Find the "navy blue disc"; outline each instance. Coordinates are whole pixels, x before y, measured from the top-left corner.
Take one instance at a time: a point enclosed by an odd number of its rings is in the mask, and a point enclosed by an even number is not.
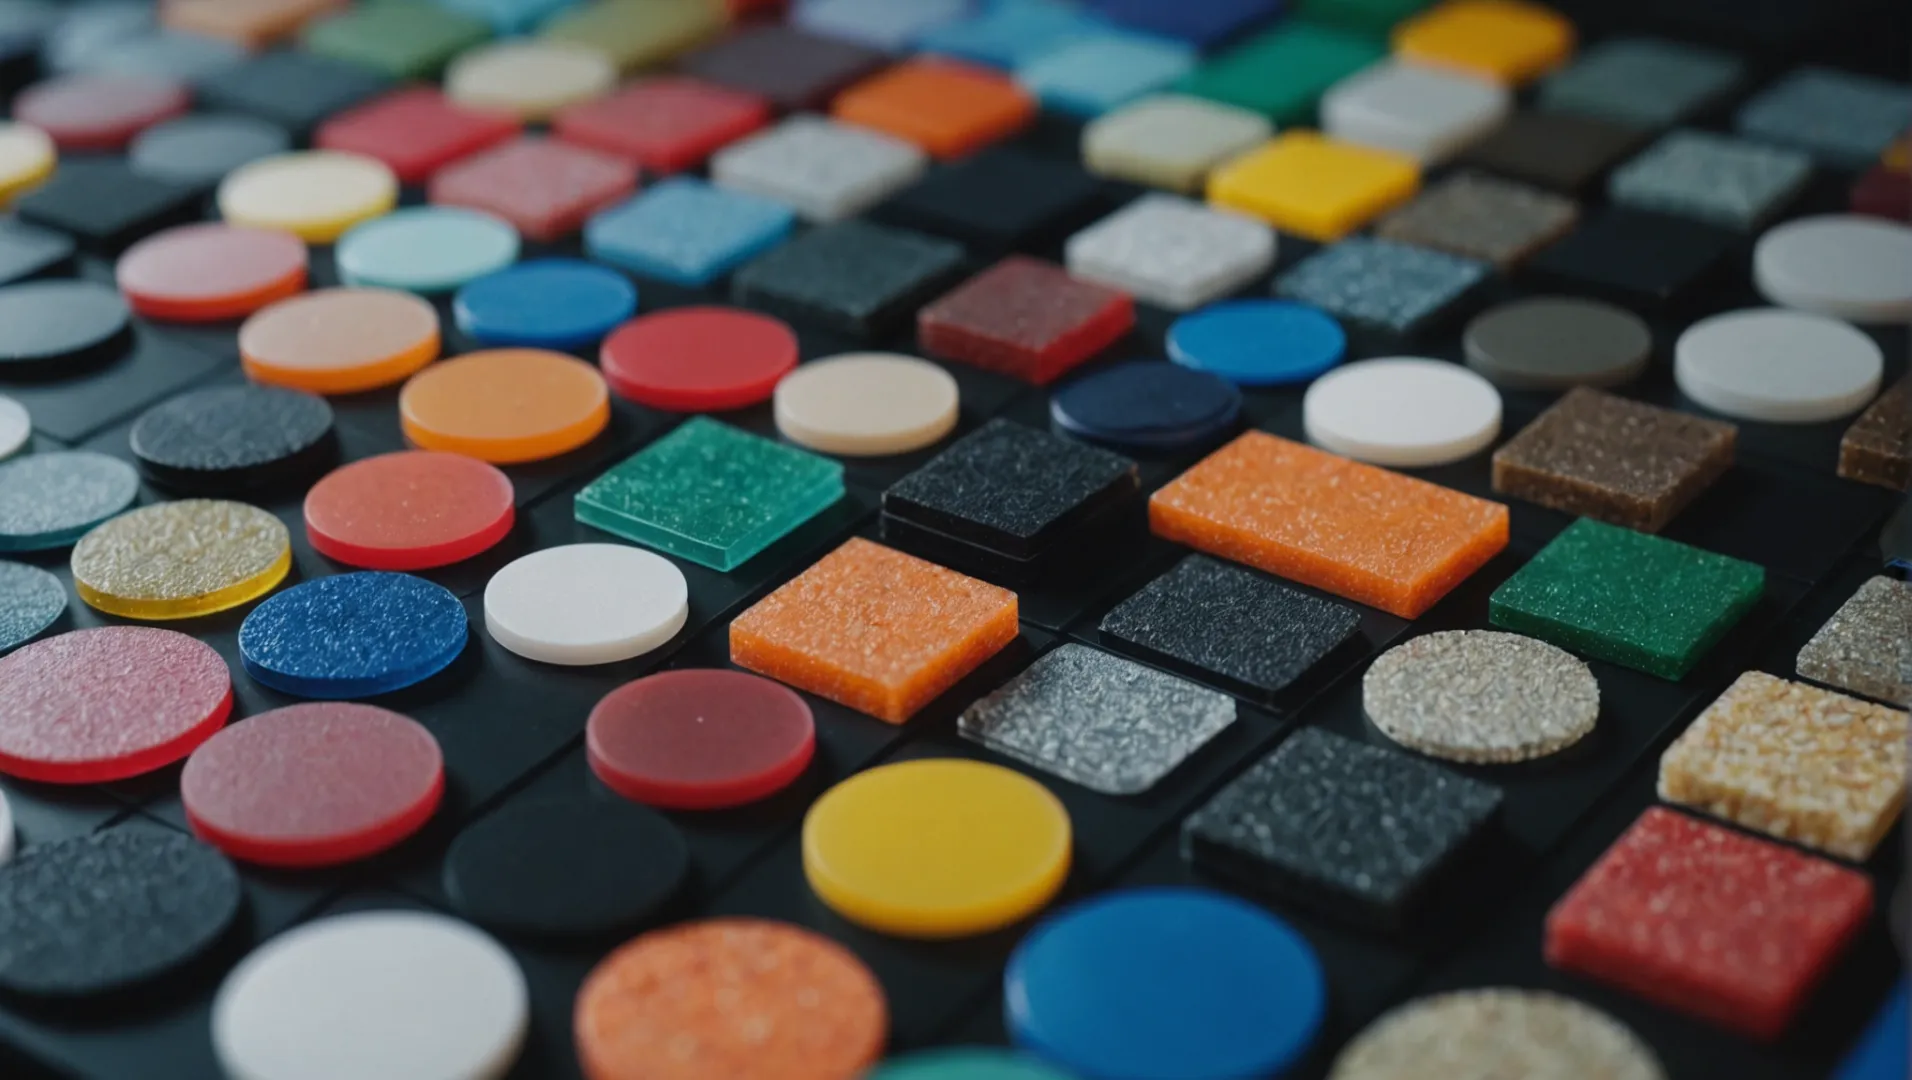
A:
[[[13,552],[48,550],[72,545],[94,527],[130,507],[138,496],[139,478],[133,466],[119,459],[88,451],[33,453],[0,464],[0,551]]]
[[[317,579],[286,590],[260,604],[245,620],[239,632],[239,647],[245,671],[257,682],[288,694],[315,699],[363,698],[394,691],[422,681],[447,667],[461,653],[467,638],[467,614],[457,598],[444,587],[411,575],[387,572],[359,572]]]
[[[67,594],[59,579],[47,571],[30,565],[0,561],[0,653],[4,653],[30,641],[55,623],[67,608]]]
[[[1175,450],[1203,444],[1234,427],[1243,401],[1240,391],[1224,377],[1162,362],[1130,361],[1094,371],[1059,388],[1051,399],[1051,419],[1058,428],[1083,439],[1127,449]]]
[[[637,288],[619,272],[578,259],[554,258],[521,263],[471,282],[459,290],[454,301],[454,320],[463,333],[481,345],[574,349],[593,345],[636,313]]]
[[[1170,359],[1189,368],[1211,372],[1242,386],[1274,386],[1309,382],[1334,366],[1344,355],[1347,343],[1345,333],[1333,317],[1309,304],[1280,300],[1256,300],[1225,301],[1182,316],[1171,325],[1166,342]]]
[[[1109,1080],[1147,1080],[1171,1075],[1181,1080],[1229,1080],[1282,1074],[1309,1051],[1324,1017],[1327,996],[1321,967],[1310,945],[1283,921],[1258,907],[1222,893],[1194,888],[1150,888],[1114,892],[1068,908],[1035,927],[1013,954],[1005,974],[1005,1017],[1014,1043],[1081,1076]]]

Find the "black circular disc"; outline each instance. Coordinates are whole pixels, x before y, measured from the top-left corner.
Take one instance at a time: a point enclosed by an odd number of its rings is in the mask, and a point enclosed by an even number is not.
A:
[[[237,494],[293,484],[318,477],[337,458],[333,411],[324,399],[306,392],[274,387],[247,385],[209,388],[182,393],[147,410],[131,430],[131,447],[145,475],[156,484],[192,494]]]
[[[0,989],[30,996],[72,998],[108,993],[148,981],[191,962],[217,941],[236,917],[241,903],[241,882],[232,864],[216,850],[184,835],[156,830],[119,829],[26,849],[0,871]]]
[[[676,826],[654,811],[620,800],[578,798],[509,804],[465,829],[448,850],[443,885],[457,913],[492,930],[536,936],[575,937],[605,935],[632,930],[648,921],[675,896],[689,868],[688,846]]]
[[[71,368],[109,360],[123,350],[129,336],[129,308],[116,290],[99,283],[71,280],[42,280],[0,287],[0,376],[60,374]]]

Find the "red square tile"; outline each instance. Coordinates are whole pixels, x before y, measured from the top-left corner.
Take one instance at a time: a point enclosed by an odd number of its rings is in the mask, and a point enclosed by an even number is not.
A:
[[[339,114],[320,126],[314,144],[323,149],[358,152],[384,161],[404,184],[421,184],[447,164],[503,142],[520,132],[520,122],[509,115],[475,110],[451,103],[438,89],[423,87],[399,90]]]
[[[964,362],[1045,386],[1124,336],[1134,324],[1133,302],[1125,293],[1072,278],[1062,267],[1028,257],[1010,256],[919,311],[918,338],[924,350],[942,358]]]
[[[529,240],[549,242],[576,232],[591,214],[630,195],[637,187],[637,167],[627,160],[595,150],[543,138],[527,137],[509,142],[440,171],[430,185],[430,202],[486,210],[512,223]]]
[[[1867,876],[1824,859],[1656,806],[1648,810],[1553,908],[1546,923],[1545,955],[1550,965],[1622,988],[1650,1001],[1766,1040],[1778,1037],[1871,914],[1873,889]]]
[[[755,95],[690,78],[662,77],[638,80],[614,94],[568,107],[554,117],[554,132],[564,141],[619,155],[654,173],[673,173],[699,165],[716,150],[766,125],[771,115],[768,103]]]

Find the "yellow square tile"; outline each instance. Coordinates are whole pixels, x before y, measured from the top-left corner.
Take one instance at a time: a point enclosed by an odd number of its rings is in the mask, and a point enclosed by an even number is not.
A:
[[[1223,166],[1210,177],[1207,196],[1212,205],[1256,216],[1285,232],[1320,241],[1335,241],[1412,198],[1420,186],[1417,161],[1403,154],[1336,141],[1310,131],[1292,131]]]
[[[1566,61],[1574,49],[1575,31],[1572,22],[1545,7],[1516,0],[1451,0],[1397,27],[1392,41],[1397,54],[1405,59],[1458,70],[1513,85],[1526,83]]]

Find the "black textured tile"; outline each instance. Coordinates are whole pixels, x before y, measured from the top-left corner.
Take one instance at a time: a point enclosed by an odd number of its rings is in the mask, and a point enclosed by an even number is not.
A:
[[[290,389],[249,384],[198,389],[179,395],[148,409],[130,431],[130,447],[148,481],[176,492],[195,495],[235,497],[283,494],[307,487],[335,463],[338,450],[332,409],[322,397]]]
[[[29,278],[70,268],[76,248],[74,242],[66,235],[11,219],[0,219],[0,286]]]
[[[1510,179],[1528,182],[1570,194],[1584,190],[1641,144],[1647,133],[1606,121],[1574,114],[1524,110],[1512,115],[1501,127],[1459,153],[1456,164],[1482,169]]]
[[[964,254],[958,245],[911,232],[853,221],[817,229],[755,260],[734,275],[732,285],[736,302],[824,328],[869,337],[896,328],[922,304],[941,292],[958,275]]]
[[[1037,250],[1056,244],[1094,219],[1105,208],[1100,183],[1074,166],[1032,156],[1014,149],[999,147],[940,169],[879,207],[872,215],[880,220],[957,240],[981,253],[998,254],[1013,250]]]
[[[1540,282],[1578,294],[1593,294],[1647,311],[1688,301],[1717,278],[1734,243],[1733,233],[1683,219],[1615,208],[1588,220],[1564,239],[1535,255],[1526,268]]]
[[[783,111],[822,109],[836,93],[890,61],[885,52],[841,39],[818,36],[785,26],[767,25],[746,29],[686,57],[679,65],[684,72],[716,83],[763,96]]]
[[[259,116],[303,135],[330,116],[391,88],[391,80],[375,71],[350,63],[301,52],[268,52],[236,67],[211,76],[198,85],[201,106],[231,110]]]
[[[64,161],[50,182],[20,200],[16,208],[22,220],[69,234],[87,249],[109,256],[160,229],[196,220],[202,200],[201,192],[193,188],[137,174],[121,159],[94,158]]]

